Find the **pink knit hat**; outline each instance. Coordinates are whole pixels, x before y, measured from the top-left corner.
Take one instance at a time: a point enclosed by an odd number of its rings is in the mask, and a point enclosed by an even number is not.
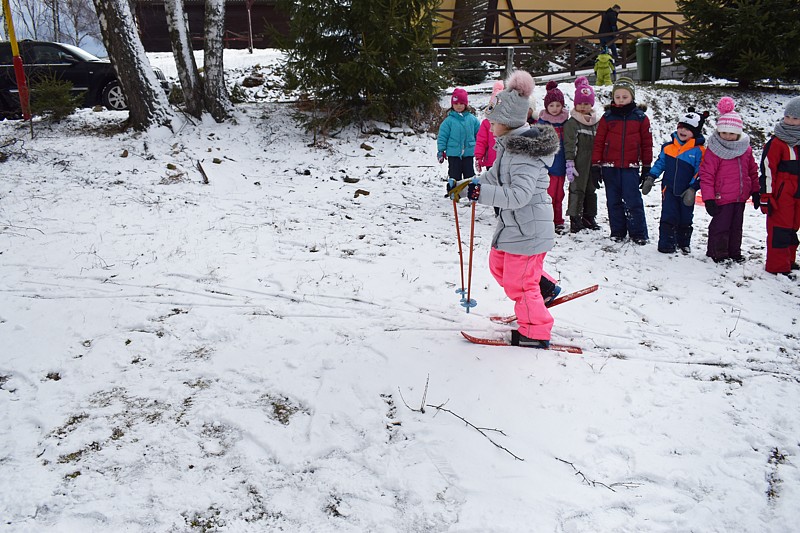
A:
[[[457,88],[453,91],[451,101],[451,105],[460,104],[468,105],[468,95],[467,91],[462,88]]]
[[[496,103],[496,95],[504,89],[504,85],[503,81],[499,80],[494,82],[492,92],[489,101],[489,105],[492,105]]]
[[[552,80],[547,83],[546,88],[547,92],[544,99],[544,103],[545,109],[551,102],[559,102],[563,107],[565,103],[563,94],[558,88],[558,84]]]
[[[730,97],[725,96],[721,98],[717,105],[720,115],[717,120],[716,130],[721,133],[726,132],[741,135],[743,132],[743,122],[741,117],[738,113],[734,111],[735,105],[735,101]]]
[[[575,87],[576,87],[574,99],[574,104],[575,106],[586,103],[594,107],[595,101],[595,93],[585,76],[580,76],[575,81]]]

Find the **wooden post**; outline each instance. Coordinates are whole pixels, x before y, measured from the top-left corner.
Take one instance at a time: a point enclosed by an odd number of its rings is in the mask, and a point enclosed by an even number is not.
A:
[[[506,64],[505,77],[507,77],[513,72],[514,68],[514,47],[512,46],[507,47],[506,60]]]

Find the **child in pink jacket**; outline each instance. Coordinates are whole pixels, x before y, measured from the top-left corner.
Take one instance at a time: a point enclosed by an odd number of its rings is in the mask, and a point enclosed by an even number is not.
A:
[[[476,168],[479,173],[486,169],[491,168],[496,158],[495,142],[495,138],[491,130],[491,125],[489,119],[485,118],[481,123],[479,130],[476,137],[475,158]],[[496,81],[493,86],[493,90],[489,101],[488,108],[493,107],[496,103],[497,94],[504,89],[504,85],[503,81]]]
[[[730,97],[723,97],[717,105],[720,115],[717,120],[716,131],[706,143],[706,150],[698,173],[702,195],[706,210],[712,218],[709,226],[707,255],[717,263],[729,260],[739,262],[744,261],[741,251],[745,202],[759,191],[759,177],[758,168],[753,155],[749,136],[743,133],[743,122],[739,114],[734,111],[735,103]]]

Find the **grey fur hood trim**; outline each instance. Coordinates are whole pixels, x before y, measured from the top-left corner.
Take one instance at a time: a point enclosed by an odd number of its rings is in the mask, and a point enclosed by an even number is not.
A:
[[[560,148],[560,141],[558,135],[552,125],[534,124],[522,134],[510,136],[506,144],[506,148],[508,152],[525,154],[534,157],[543,157],[552,155],[558,152]]]

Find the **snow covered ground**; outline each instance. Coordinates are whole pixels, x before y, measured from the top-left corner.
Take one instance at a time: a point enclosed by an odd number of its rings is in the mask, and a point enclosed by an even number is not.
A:
[[[458,333],[500,331],[486,316],[513,310],[486,267],[494,213],[478,206],[472,291],[479,305],[466,315],[454,291],[460,280],[452,204],[443,198],[445,169],[436,162],[433,136],[347,131],[318,148],[291,120],[291,107],[266,100],[238,106],[236,123],[188,125],[176,132],[116,132],[126,113],[81,111],[59,126],[38,125],[34,140],[20,122],[0,122],[0,145],[9,158],[0,164],[0,526],[2,532],[559,532],[790,532],[800,523],[800,288],[797,281],[764,273],[765,217],[748,207],[745,218],[745,264],[718,266],[704,256],[709,216],[696,207],[694,247],[691,256],[658,254],[655,247],[611,242],[601,190],[600,231],[560,236],[545,265],[568,292],[599,282],[598,292],[555,308],[554,341],[582,346],[584,355],[470,345]],[[711,110],[722,92],[702,93],[678,84],[668,89],[638,88],[637,101],[649,104],[657,143],[665,139],[688,104]],[[734,93],[748,130],[758,138],[771,130],[790,94]],[[226,56],[228,66],[266,65],[274,52]],[[645,196],[651,239],[657,238],[659,196]],[[468,233],[468,207],[459,208],[463,234]],[[169,75],[169,57],[150,56]],[[486,93],[471,97],[477,108],[486,103]],[[560,86],[570,101],[574,89],[566,82]],[[198,160],[210,180],[203,185]]]

